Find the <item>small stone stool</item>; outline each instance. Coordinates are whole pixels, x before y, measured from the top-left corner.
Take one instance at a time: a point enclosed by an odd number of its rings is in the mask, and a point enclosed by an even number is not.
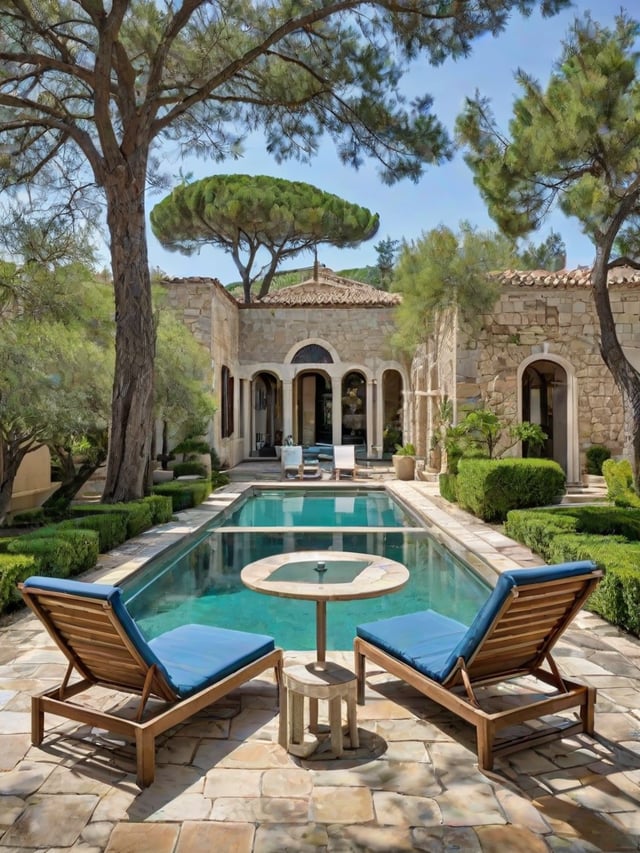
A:
[[[327,700],[332,753],[337,757],[343,754],[342,708],[341,703],[343,699],[347,705],[347,719],[351,748],[359,747],[356,712],[357,679],[353,672],[333,662],[324,661],[286,667],[283,672],[282,695],[280,703],[279,742],[289,752],[300,757],[307,757],[317,747],[317,738],[306,739],[304,724],[304,698],[309,698],[309,732],[318,732],[318,700]]]

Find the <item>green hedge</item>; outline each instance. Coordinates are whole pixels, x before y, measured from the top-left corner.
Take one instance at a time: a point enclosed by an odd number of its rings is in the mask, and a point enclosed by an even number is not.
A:
[[[504,527],[508,536],[525,545],[538,554],[546,561],[550,563],[550,546],[556,536],[565,533],[576,532],[578,521],[574,516],[551,512],[532,510],[511,510],[507,515]]]
[[[441,473],[439,476],[439,491],[441,496],[447,500],[453,503],[457,502],[457,488],[456,490],[457,475],[452,473]]]
[[[587,602],[586,608],[597,613],[610,622],[623,628],[636,635],[640,635],[640,542],[629,542],[618,536],[601,536],[584,534],[560,535],[554,540],[551,552],[553,562],[592,559],[605,571],[605,576]]]
[[[211,491],[211,481],[207,479],[202,480],[188,481],[174,481],[157,485],[153,487],[153,494],[171,497],[173,512],[176,512],[194,507],[201,503],[207,498]]]
[[[66,529],[72,529],[93,530],[98,534],[99,548],[100,553],[105,553],[117,547],[127,539],[127,515],[122,511],[107,511],[65,520],[59,523],[59,527]]]
[[[153,511],[151,505],[143,500],[108,504],[76,504],[71,506],[70,510],[73,515],[87,516],[96,513],[120,512],[126,516],[126,538],[133,538],[151,527],[152,523]]]
[[[16,585],[40,571],[40,566],[35,556],[24,554],[8,554],[0,553],[0,612],[7,612],[16,608],[22,604],[22,599]]]
[[[37,573],[51,577],[67,578],[71,574],[75,559],[73,545],[67,540],[60,536],[56,537],[52,536],[35,537],[30,535],[25,535],[13,539],[9,546],[9,553],[16,554],[27,554],[33,556],[37,562]]]
[[[97,531],[89,529],[83,529],[65,528],[59,525],[50,525],[32,532],[15,540],[15,547],[21,552],[24,542],[28,542],[32,539],[44,538],[53,539],[62,539],[70,544],[73,549],[73,557],[70,567],[69,575],[75,575],[95,567],[100,553],[99,540],[99,535]]]
[[[545,506],[553,502],[565,489],[565,475],[560,465],[551,460],[511,458],[494,460],[462,458],[459,463],[456,488],[459,505],[485,521],[503,521],[511,509]]]
[[[151,509],[153,526],[166,523],[172,520],[173,512],[172,502],[170,497],[157,494],[153,494],[143,498],[143,503],[147,504]]]
[[[202,463],[195,461],[186,461],[184,462],[174,463],[173,468],[174,477],[177,478],[182,476],[195,475],[202,478],[206,478],[208,473],[207,468]]]

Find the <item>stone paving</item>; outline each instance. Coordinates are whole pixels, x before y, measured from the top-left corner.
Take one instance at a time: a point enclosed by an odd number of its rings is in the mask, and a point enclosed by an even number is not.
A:
[[[0,630],[0,851],[84,851],[88,853],[189,853],[208,849],[217,853],[398,853],[402,851],[520,853],[639,850],[640,839],[640,642],[591,614],[582,611],[555,650],[562,672],[597,687],[596,737],[574,736],[498,759],[493,773],[478,772],[472,729],[407,686],[371,670],[364,707],[358,707],[360,746],[333,760],[321,751],[307,760],[290,756],[275,741],[278,717],[275,685],[269,672],[177,728],[158,743],[156,782],[143,792],[136,786],[132,748],[101,733],[47,716],[46,738],[38,749],[30,745],[30,695],[58,682],[66,666],[36,618],[19,614]],[[483,571],[541,562],[531,552],[438,498],[431,483],[388,481],[387,487],[423,514],[432,531]],[[200,507],[104,556],[90,578],[113,583],[173,541],[198,527],[237,496],[242,487],[233,482]],[[351,652],[333,652],[329,657],[352,668]],[[287,662],[310,659],[311,653],[287,652]]]

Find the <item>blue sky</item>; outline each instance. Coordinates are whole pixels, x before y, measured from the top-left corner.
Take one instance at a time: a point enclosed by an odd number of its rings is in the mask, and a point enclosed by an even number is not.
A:
[[[292,162],[279,165],[267,155],[259,137],[254,136],[246,143],[243,158],[223,164],[211,164],[201,161],[167,163],[169,169],[178,175],[180,169],[193,172],[194,180],[216,173],[263,174],[308,182],[354,203],[361,204],[380,215],[380,228],[376,237],[356,249],[336,249],[324,246],[319,249],[319,261],[335,270],[375,264],[377,256],[373,246],[382,238],[413,240],[441,223],[456,230],[461,220],[467,220],[480,228],[494,228],[461,154],[443,166],[430,166],[417,184],[405,181],[390,187],[382,184],[372,162],[355,171],[340,165],[330,140],[323,145],[318,157],[309,165]],[[491,98],[494,112],[501,126],[507,127],[514,98],[518,95],[513,73],[519,68],[533,75],[544,84],[561,52],[561,43],[575,17],[590,11],[594,20],[609,25],[622,7],[614,0],[575,0],[572,9],[546,20],[536,14],[527,19],[514,15],[506,31],[497,38],[485,37],[476,42],[471,57],[434,68],[425,61],[416,63],[403,81],[403,91],[410,97],[427,91],[434,97],[434,111],[452,134],[455,119],[463,107],[465,97],[474,95],[476,90]],[[151,266],[171,275],[196,275],[217,277],[224,285],[238,280],[237,270],[228,254],[214,247],[202,249],[200,254],[189,257],[165,251],[149,231],[149,259]],[[551,215],[533,239],[543,240],[552,228],[561,233],[567,246],[567,267],[592,264],[594,250],[575,222],[567,219],[558,212]],[[312,262],[312,256],[307,252],[286,266],[303,266]],[[162,196],[153,196],[147,202],[149,212]]]

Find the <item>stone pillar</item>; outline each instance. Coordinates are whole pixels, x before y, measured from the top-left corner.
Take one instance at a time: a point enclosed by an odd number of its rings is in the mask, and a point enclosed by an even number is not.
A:
[[[333,445],[342,445],[342,380],[338,377],[332,377],[332,441]]]
[[[282,413],[283,435],[283,445],[288,435],[294,436],[293,421],[293,384],[291,380],[282,380]]]

